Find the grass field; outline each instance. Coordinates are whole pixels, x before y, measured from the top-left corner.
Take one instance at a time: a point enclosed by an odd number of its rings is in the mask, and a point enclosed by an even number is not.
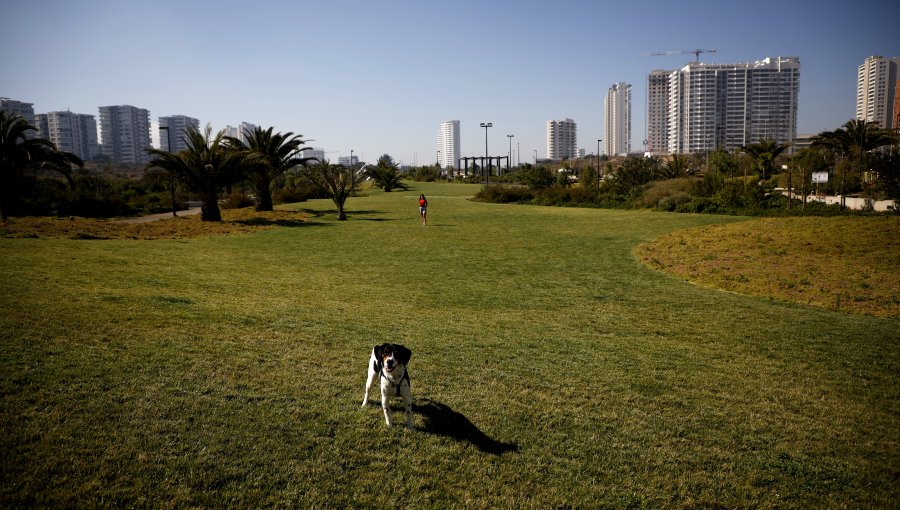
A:
[[[336,223],[330,201],[296,204],[306,219],[255,232],[190,239],[138,240],[0,239],[0,451],[1,507],[163,507],[645,508],[667,507],[777,508],[896,507],[900,492],[900,322],[697,287],[642,265],[633,253],[635,246],[677,229],[741,221],[729,217],[486,204],[469,201],[477,186],[417,184],[411,190],[349,199],[350,222]],[[383,341],[409,346],[416,429],[386,428],[378,405],[360,409],[369,351]],[[422,191],[429,197],[429,227],[419,225],[415,197]]]

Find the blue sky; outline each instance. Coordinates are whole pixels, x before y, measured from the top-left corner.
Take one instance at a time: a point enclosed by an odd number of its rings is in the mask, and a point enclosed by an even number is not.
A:
[[[36,113],[61,110],[98,115],[98,106],[128,104],[148,109],[154,125],[158,116],[181,114],[195,117],[217,130],[243,121],[301,134],[326,150],[330,159],[353,152],[369,162],[386,153],[406,164],[435,162],[437,129],[443,120],[460,120],[462,156],[484,154],[485,131],[478,123],[493,122],[487,136],[491,155],[508,153],[508,133],[523,162],[546,156],[546,120],[572,118],[578,123],[578,146],[593,154],[602,134],[603,102],[608,87],[619,80],[632,84],[632,150],[641,150],[645,127],[646,75],[653,69],[680,69],[693,55],[647,56],[652,52],[701,48],[719,50],[700,59],[712,63],[748,62],[775,56],[799,56],[801,63],[798,132],[813,133],[837,127],[854,115],[856,69],[869,55],[900,56],[900,2],[873,1],[637,2],[490,0],[349,1],[59,0],[36,2],[0,0],[0,43],[5,48],[0,83],[0,96],[33,103]]]

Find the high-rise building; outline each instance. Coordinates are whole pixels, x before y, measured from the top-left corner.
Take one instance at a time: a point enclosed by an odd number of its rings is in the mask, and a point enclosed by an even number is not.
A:
[[[351,167],[359,164],[358,156],[354,155],[349,156],[339,156],[338,160],[338,164],[347,167]]]
[[[898,132],[900,132],[900,79],[898,79],[896,84],[895,91],[894,99],[893,116],[893,129]]]
[[[325,162],[325,152],[324,148],[320,147],[311,147],[303,150],[301,157],[306,158],[314,158],[317,160],[315,162],[311,162],[308,164],[314,164],[317,162]]]
[[[31,124],[35,122],[33,104],[7,98],[0,97],[0,110],[13,114],[18,114]]]
[[[649,122],[651,114],[648,110],[648,151],[651,145],[650,140],[657,142],[665,138],[668,153],[687,153],[708,151],[720,148],[730,150],[765,139],[771,139],[781,143],[792,142],[796,136],[800,64],[797,57],[776,57],[750,63],[732,64],[708,64],[693,62],[679,70],[670,72],[668,79],[668,102],[665,121],[666,131],[664,135],[658,131],[662,122]],[[653,94],[653,116],[661,113],[658,91]],[[658,83],[664,80],[658,76],[651,75],[651,79]],[[652,95],[648,89],[648,103]]]
[[[225,135],[230,137],[239,139],[241,142],[246,143],[247,141],[246,133],[255,131],[257,127],[254,123],[243,122],[237,127],[228,125],[225,129]]]
[[[195,118],[182,115],[172,115],[174,116],[158,117],[159,129],[159,135],[160,149],[169,152],[179,152],[187,149],[186,136],[188,128],[199,129],[199,120]]]
[[[866,58],[863,64],[858,67],[858,73],[856,107],[856,119],[871,122],[877,122],[880,127],[888,129],[896,128],[894,110],[897,87],[898,69],[900,65],[900,57],[888,58],[876,55]]]
[[[149,162],[149,156],[145,150],[151,148],[151,129],[149,111],[129,105],[121,105],[117,106],[100,106],[101,150],[103,156],[115,161],[133,164],[145,164]]]
[[[623,82],[618,82],[610,87],[605,98],[605,125],[604,152],[608,155],[627,155],[631,150],[631,85]]]
[[[573,120],[568,118],[564,120],[552,120],[547,122],[547,157],[552,160],[556,160],[569,159],[577,157],[577,123]]]
[[[24,118],[29,124],[34,125],[36,120],[33,107],[33,103],[29,103],[7,98],[0,97],[0,110],[7,112],[9,114],[17,114]],[[32,131],[26,132],[26,137],[31,138],[37,135]]]
[[[659,155],[668,153],[668,121],[669,99],[669,88],[670,78],[673,71],[667,70],[654,70],[648,75],[647,94],[647,105],[646,142],[645,151],[650,154]]]
[[[456,120],[452,120],[441,123],[438,135],[438,162],[440,167],[444,169],[457,169],[461,155],[460,144],[460,121]]]
[[[98,143],[96,119],[93,115],[74,113],[70,111],[58,111],[44,114],[37,114],[35,118],[40,137],[51,141],[58,150],[74,154],[83,160],[89,160],[97,158],[100,154],[100,148]]]

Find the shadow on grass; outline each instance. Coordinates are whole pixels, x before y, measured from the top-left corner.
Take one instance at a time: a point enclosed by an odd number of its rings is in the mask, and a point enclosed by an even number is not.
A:
[[[468,441],[478,448],[481,452],[497,455],[505,453],[518,451],[519,447],[516,443],[505,443],[492,439],[480,430],[463,415],[444,404],[426,399],[418,399],[413,406],[413,411],[424,418],[423,432],[447,437],[460,441]]]
[[[256,218],[232,220],[228,222],[247,226],[268,226],[291,227],[298,227],[313,226],[317,224],[300,220],[278,219],[263,218],[257,217]]]
[[[326,216],[336,217],[338,212],[337,209],[309,209],[303,208],[299,210],[308,214],[312,217],[319,218]],[[384,214],[386,211],[376,210],[353,210],[345,209],[345,213],[349,220],[359,216],[376,215]],[[370,221],[394,221],[388,219],[370,218],[355,218]]]

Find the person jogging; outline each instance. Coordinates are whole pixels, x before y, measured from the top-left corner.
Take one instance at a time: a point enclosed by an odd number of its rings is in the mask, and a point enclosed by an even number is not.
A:
[[[424,194],[420,194],[419,199],[419,210],[422,221],[422,225],[425,226],[427,223],[427,207],[428,203],[426,198],[425,198]]]

